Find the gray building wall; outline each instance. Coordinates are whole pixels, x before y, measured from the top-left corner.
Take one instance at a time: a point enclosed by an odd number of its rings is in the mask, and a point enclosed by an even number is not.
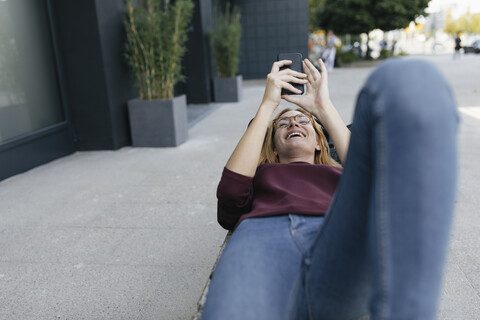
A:
[[[45,8],[45,16],[50,22],[51,33],[58,83],[51,83],[59,86],[64,121],[5,143],[0,143],[0,163],[9,164],[0,166],[0,180],[78,150],[118,149],[130,143],[128,117],[126,109],[127,100],[137,95],[129,79],[128,70],[123,58],[124,35],[122,21],[125,9],[123,0],[89,0],[75,1],[53,0],[38,0]],[[264,78],[271,68],[272,63],[280,52],[299,52],[306,56],[308,51],[308,0],[231,0],[241,9],[243,32],[241,46],[239,72],[246,79]],[[211,99],[212,58],[207,35],[213,24],[212,0],[194,0],[196,6],[187,54],[184,60],[184,71],[188,80],[175,88],[176,93],[187,93],[188,103],[209,103]]]
[[[269,72],[274,61],[276,60],[278,53],[297,52],[301,53],[306,58],[308,54],[308,37],[309,33],[308,24],[308,0],[236,0],[235,4],[240,8],[241,12],[242,33],[239,74],[242,74],[244,79],[253,79],[264,78]]]
[[[208,39],[208,32],[213,28],[213,17],[212,0],[194,0],[195,6],[195,10],[192,19],[192,28],[188,35],[187,52],[184,58],[184,66],[183,71],[186,76],[186,81],[177,85],[176,92],[183,92],[187,94],[187,104],[197,104],[210,103],[212,100],[212,93],[211,82],[212,74],[210,45]]]

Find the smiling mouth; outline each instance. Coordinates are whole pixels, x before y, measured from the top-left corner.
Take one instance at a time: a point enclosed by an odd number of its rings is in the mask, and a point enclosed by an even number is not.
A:
[[[287,140],[293,137],[303,137],[304,139],[305,135],[299,132],[294,132],[290,133],[287,137]]]

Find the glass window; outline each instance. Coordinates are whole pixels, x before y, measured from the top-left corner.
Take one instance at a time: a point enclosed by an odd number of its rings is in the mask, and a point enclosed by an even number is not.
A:
[[[0,143],[7,141],[14,138],[63,121],[64,119],[57,82],[56,72],[46,4],[44,0],[0,0]]]

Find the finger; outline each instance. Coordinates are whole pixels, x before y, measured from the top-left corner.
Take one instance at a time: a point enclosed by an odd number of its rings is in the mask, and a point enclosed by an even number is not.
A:
[[[288,102],[293,103],[298,105],[300,102],[301,96],[289,95],[283,95],[280,97]]]
[[[321,75],[324,79],[328,79],[328,73],[325,65],[322,59],[319,58],[318,61],[320,67]]]
[[[314,80],[313,73],[309,70],[307,65],[306,62],[307,61],[302,61],[303,66],[305,73],[306,71],[308,82],[309,80],[309,84],[314,82]]]
[[[282,66],[289,65],[293,62],[290,60],[281,60],[273,63],[272,67],[271,72],[278,72]]]
[[[305,78],[307,77],[306,73],[302,73],[288,68],[283,70],[282,70],[278,73],[282,75],[286,75],[293,76],[299,78]]]
[[[280,76],[279,79],[285,82],[291,82],[300,84],[304,84],[308,83],[308,80],[306,79],[302,79],[295,77],[287,75],[282,75],[284,76]]]
[[[290,91],[295,94],[301,94],[302,92],[302,91],[296,88],[292,85],[289,83],[284,83],[284,85],[282,85],[282,88],[286,89]]]
[[[311,74],[314,80],[318,80],[321,76],[319,71],[318,70],[308,59],[304,59],[305,64],[307,67],[307,69]]]

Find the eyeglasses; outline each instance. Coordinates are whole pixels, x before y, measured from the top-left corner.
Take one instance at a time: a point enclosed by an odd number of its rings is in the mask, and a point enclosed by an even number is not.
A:
[[[287,128],[291,123],[291,119],[294,119],[296,123],[297,123],[301,125],[307,125],[312,121],[311,117],[304,114],[298,114],[294,116],[284,117],[283,117],[276,119],[273,123],[276,128]]]

